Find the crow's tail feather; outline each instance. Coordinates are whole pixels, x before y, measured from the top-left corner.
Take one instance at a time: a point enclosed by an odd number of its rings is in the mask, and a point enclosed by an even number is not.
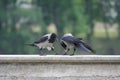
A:
[[[31,43],[26,43],[28,44],[23,44],[26,45],[31,46],[35,46],[35,44]]]

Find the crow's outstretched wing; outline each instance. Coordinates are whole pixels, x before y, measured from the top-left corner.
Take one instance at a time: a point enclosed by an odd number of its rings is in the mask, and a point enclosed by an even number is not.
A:
[[[44,36],[40,38],[33,43],[37,43],[46,42],[44,41],[48,40],[48,36]]]

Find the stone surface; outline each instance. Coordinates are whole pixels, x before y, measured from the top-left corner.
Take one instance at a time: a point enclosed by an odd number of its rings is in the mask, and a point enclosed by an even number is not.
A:
[[[45,56],[33,55],[0,55],[0,80],[120,80],[120,56],[112,56],[94,55],[84,55],[68,56],[64,56],[56,55],[58,56],[50,55]]]

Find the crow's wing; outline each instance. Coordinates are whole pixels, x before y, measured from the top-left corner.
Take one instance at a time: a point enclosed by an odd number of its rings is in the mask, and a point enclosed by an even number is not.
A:
[[[77,44],[83,42],[84,42],[82,38],[75,38],[74,36],[74,42]]]
[[[90,52],[95,53],[95,52],[89,45],[80,43],[75,46],[75,47],[80,50],[87,52]]]
[[[69,43],[74,43],[74,37],[70,36],[66,36],[68,37],[63,37],[62,40]]]
[[[75,39],[84,40],[81,38],[77,38]]]
[[[48,36],[44,36],[40,38],[33,43],[37,43],[46,42],[44,41],[48,40]]]
[[[82,40],[80,40],[79,43],[82,49],[88,51],[95,53],[95,51],[86,43]]]
[[[72,36],[66,36],[68,37],[63,37],[62,40],[63,40],[70,43],[74,43],[75,45],[81,43],[79,42],[83,42],[82,38],[76,38]]]
[[[78,44],[79,42],[80,47],[78,47],[82,49],[82,50],[95,53],[95,52],[88,44],[84,42],[82,38],[76,38],[75,40]]]
[[[81,44],[87,49],[94,53],[96,52],[88,45],[89,44],[84,43]]]
[[[63,41],[60,41],[61,46],[65,49],[67,48],[65,47],[67,47]]]

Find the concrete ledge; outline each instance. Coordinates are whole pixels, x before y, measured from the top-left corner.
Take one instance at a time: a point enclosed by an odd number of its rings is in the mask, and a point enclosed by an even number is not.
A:
[[[15,63],[13,62],[17,63],[21,62],[23,63],[27,62],[28,63],[32,63],[32,62],[36,63],[40,62],[55,63],[53,62],[59,63],[63,63],[61,62],[67,63],[65,62],[70,63],[77,63],[75,62],[80,63],[120,63],[120,56],[116,55],[112,56],[114,55],[77,55],[73,56],[65,55],[48,55],[44,56],[36,55],[0,55],[0,63]]]
[[[120,56],[104,55],[78,55],[72,56],[64,55],[66,56],[58,55],[48,55],[44,56],[34,55],[0,55],[0,80],[120,80]]]

